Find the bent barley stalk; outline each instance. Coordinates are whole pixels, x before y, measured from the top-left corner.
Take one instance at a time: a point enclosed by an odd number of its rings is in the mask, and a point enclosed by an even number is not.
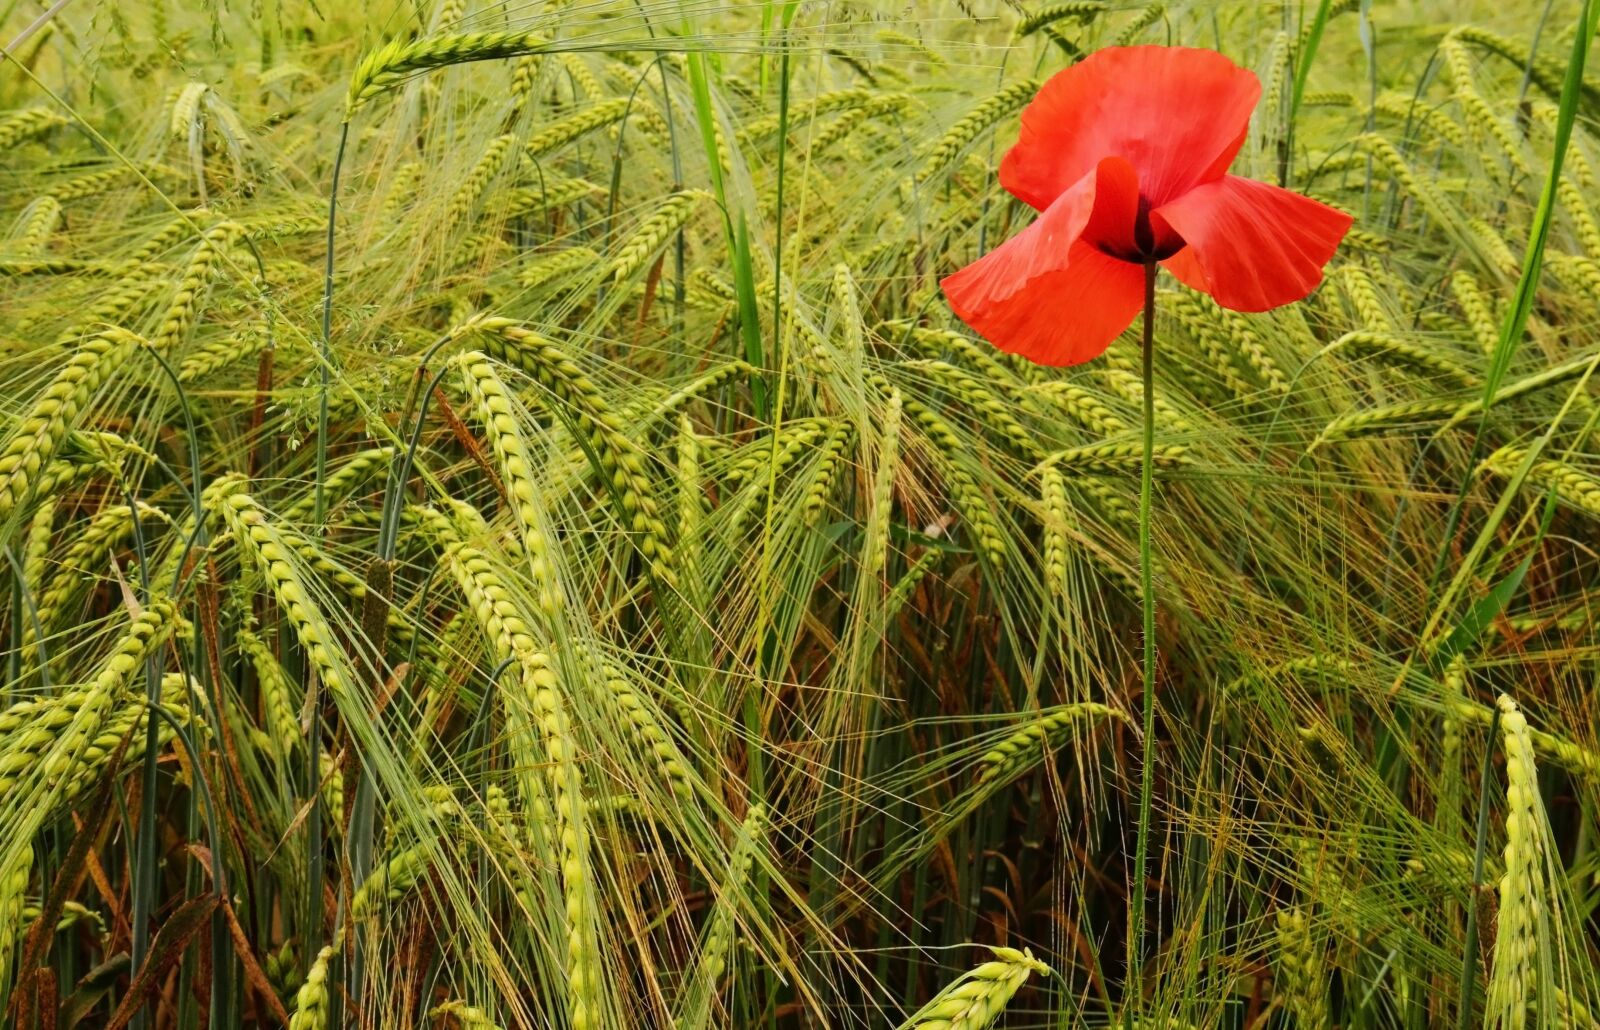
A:
[[[56,495],[47,495],[42,498],[33,515],[24,544],[21,586],[36,603],[43,594],[54,533],[54,525],[59,499]],[[23,631],[25,638],[35,630],[36,617],[24,622]]]
[[[37,138],[56,128],[67,124],[68,119],[53,108],[33,107],[0,116],[0,151],[12,148],[23,142]]]
[[[446,225],[454,226],[464,221],[492,182],[501,172],[512,153],[512,148],[516,142],[516,135],[504,134],[492,140],[451,199],[444,218]]]
[[[536,32],[482,32],[429,37],[413,40],[397,39],[368,54],[360,61],[351,77],[346,104],[346,118],[365,102],[394,87],[416,73],[457,64],[528,55],[547,46],[546,38]]]
[[[662,727],[656,715],[634,688],[621,669],[610,663],[601,663],[598,670],[603,681],[605,694],[620,715],[628,735],[641,752],[649,756],[672,792],[680,799],[686,802],[693,800],[693,791],[685,759],[675,743]]]
[[[1014,34],[1020,37],[1025,37],[1067,18],[1090,20],[1104,13],[1106,9],[1105,0],[1068,0],[1043,6],[1017,24]]]
[[[1467,270],[1457,270],[1451,277],[1451,289],[1481,350],[1491,357],[1499,343],[1499,323],[1487,297],[1483,293],[1476,279]]]
[[[177,369],[178,376],[181,382],[188,385],[220,371],[235,363],[256,359],[268,346],[269,338],[264,328],[254,327],[190,349]]]
[[[110,558],[135,531],[134,508],[126,505],[116,505],[101,512],[75,533],[73,541],[60,555],[48,585],[36,595],[36,617],[24,626],[23,639],[24,654],[31,660],[37,643],[32,622],[36,621],[38,631],[49,637],[54,631],[59,613],[63,613],[72,597],[101,575]],[[147,532],[166,517],[165,512],[140,502],[137,515]]]
[[[1546,459],[1535,462],[1527,477],[1530,483],[1551,486],[1561,498],[1578,509],[1592,516],[1600,517],[1600,479],[1586,474],[1558,460]],[[1508,445],[1497,450],[1482,462],[1481,469],[1511,479],[1527,452],[1525,448]]]
[[[854,427],[846,422],[838,426],[825,438],[819,447],[813,480],[802,503],[803,520],[807,526],[815,526],[820,522],[827,509],[840,469],[847,464],[846,452],[854,438]]]
[[[320,609],[312,599],[290,555],[294,549],[269,522],[252,497],[242,490],[219,497],[217,506],[235,541],[265,578],[323,684],[332,696],[342,703],[352,700],[345,663],[335,650],[334,637]]]
[[[172,601],[160,598],[133,619],[94,678],[82,689],[51,701],[61,706],[55,713],[38,718],[38,725],[22,725],[5,741],[6,751],[0,758],[0,796],[30,801],[14,837],[25,845],[53,811],[83,787],[98,762],[119,743],[128,728],[125,724],[115,739],[108,740],[102,731],[115,726],[119,704],[128,700],[127,693],[144,660],[176,630],[177,613]],[[123,711],[128,720],[143,717],[142,707]]]
[[[603,202],[605,192],[604,188],[582,178],[545,176],[537,185],[506,190],[492,207],[497,219],[510,220],[562,209],[583,200],[593,200],[598,203]],[[574,246],[560,253],[568,256],[567,261],[576,261],[575,254],[593,254],[586,247]]]
[[[376,915],[381,906],[401,899],[424,879],[428,873],[437,844],[433,842],[423,842],[395,853],[380,864],[351,896],[349,918],[352,923],[361,922]]]
[[[242,229],[236,222],[226,221],[206,230],[188,263],[158,330],[150,339],[150,346],[162,354],[182,340],[192,327],[199,308],[200,295],[207,287],[214,268],[222,254],[242,233]]]
[[[623,431],[625,425],[592,379],[555,343],[504,318],[483,319],[475,328],[484,337],[490,354],[527,372],[550,392],[571,407],[588,432],[588,441],[602,472],[607,473],[623,517],[635,535],[637,549],[648,562],[651,572],[669,587],[676,582],[664,522],[658,517],[653,490],[646,472],[648,458],[642,448]]]
[[[62,206],[54,196],[46,195],[35,199],[18,215],[16,223],[8,249],[19,256],[31,257],[39,255],[49,243],[49,238],[57,229],[62,217]]]
[[[265,720],[280,760],[287,763],[301,743],[304,735],[301,726],[297,694],[284,670],[263,641],[248,629],[242,627],[236,630],[236,638],[255,671]]]
[[[28,888],[34,860],[34,849],[32,841],[18,838],[0,847],[0,899],[0,998],[9,998],[12,947],[21,935]]]
[[[541,158],[592,132],[618,122],[628,114],[629,104],[627,97],[606,100],[576,112],[547,126],[528,138],[523,147],[526,156],[533,159]]]
[[[1046,456],[1041,464],[1057,467],[1064,472],[1089,475],[1102,474],[1113,474],[1137,467],[1143,456],[1138,443],[1097,443],[1058,451]],[[1151,455],[1155,468],[1166,469],[1179,468],[1189,463],[1188,446],[1177,444],[1158,444]]]
[[[324,495],[330,510],[334,508],[367,479],[388,468],[397,452],[395,446],[385,445],[353,453],[330,473],[324,483]],[[282,510],[282,521],[289,524],[305,522],[312,516],[315,503],[314,496],[307,495]]]
[[[1465,387],[1472,387],[1478,385],[1478,377],[1456,362],[1426,349],[1417,344],[1390,333],[1365,330],[1356,330],[1344,334],[1327,347],[1329,353],[1348,353],[1380,362],[1427,377],[1443,380],[1450,384]]]
[[[1560,61],[1545,54],[1536,53],[1530,54],[1527,47],[1492,31],[1471,25],[1464,25],[1453,29],[1450,34],[1452,39],[1469,43],[1502,57],[1529,75],[1530,80],[1551,97],[1560,97],[1566,68]],[[1582,90],[1592,98],[1597,89],[1592,82],[1585,82]]]
[[[1048,590],[1054,595],[1068,588],[1068,529],[1074,527],[1066,491],[1065,480],[1058,466],[1048,465],[1041,470],[1040,479],[1041,506],[1043,511],[1043,566]]]
[[[1312,449],[1323,444],[1345,441],[1396,430],[1413,429],[1454,416],[1462,405],[1452,401],[1425,400],[1395,404],[1353,412],[1330,421],[1311,444]]]
[[[82,342],[68,364],[59,372],[13,430],[0,457],[0,520],[4,519],[27,499],[30,485],[74,427],[81,412],[94,397],[107,377],[131,358],[144,342],[130,331],[110,327]]]
[[[585,246],[572,246],[531,261],[518,276],[518,280],[523,287],[531,290],[552,282],[562,281],[598,264],[600,259],[597,253]]]
[[[906,398],[903,408],[923,431],[929,444],[942,460],[942,473],[962,518],[966,520],[978,549],[997,569],[1003,567],[1007,555],[1006,538],[993,515],[994,506],[984,495],[975,478],[963,465],[963,456],[967,449],[948,422],[926,405]],[[897,390],[882,375],[873,373],[868,375],[868,381],[886,399]]]
[[[878,582],[887,567],[891,537],[891,525],[895,500],[895,483],[899,472],[903,410],[902,396],[895,390],[887,397],[879,420],[878,443],[869,508],[864,526],[865,550],[862,563],[863,582],[876,591],[880,589]]]
[[[947,166],[985,131],[1029,101],[1038,92],[1040,84],[1037,80],[1027,79],[1012,84],[995,92],[956,122],[931,147],[916,177],[918,184],[927,181]]]
[[[619,282],[629,278],[645,268],[649,261],[658,254],[670,238],[686,224],[700,204],[711,199],[710,193],[698,189],[676,193],[639,225],[634,234],[623,246],[611,264],[610,277]]]
[[[545,654],[533,653],[521,656],[521,686],[543,740],[560,850],[560,870],[565,906],[566,959],[568,1018],[573,1030],[593,1030],[600,1025],[601,969],[590,869],[590,848],[576,750],[554,670]]]
[[[980,781],[986,782],[1014,775],[1022,771],[1030,760],[1037,760],[1063,736],[1084,720],[1113,718],[1127,723],[1131,721],[1125,712],[1096,702],[1075,702],[1040,711],[1034,720],[1002,739],[982,755],[979,761]]]
[[[455,361],[462,374],[477,413],[487,432],[518,520],[524,550],[528,558],[530,571],[537,586],[539,605],[546,615],[553,617],[560,606],[562,596],[548,546],[544,516],[533,471],[535,464],[522,438],[510,393],[495,372],[491,360],[483,352],[471,351],[458,356]]]
[[[1007,441],[1020,456],[1030,460],[1037,460],[1041,455],[1035,432],[1031,432],[1012,416],[1010,407],[998,397],[981,381],[951,364],[941,361],[907,363],[903,367],[914,368],[925,373],[938,384],[960,398],[969,409],[979,417],[979,422],[986,425]]]
[[[718,366],[692,380],[658,400],[652,401],[645,411],[643,403],[629,407],[620,413],[626,423],[642,429],[675,414],[695,400],[700,399],[735,380],[748,377],[755,370],[743,360],[734,360]]]
[[[148,277],[149,268],[139,265],[106,289],[88,309],[75,315],[76,320],[58,333],[54,341],[58,347],[76,342],[87,333],[96,331],[101,324],[128,323],[150,303],[154,295],[171,284],[166,280]]]
[[[1142,405],[1143,387],[1139,377],[1125,369],[1107,367],[1099,370],[1101,376],[1108,386],[1128,404],[1137,407]],[[1194,425],[1157,388],[1153,401],[1158,427],[1168,431],[1183,433],[1194,432]]]

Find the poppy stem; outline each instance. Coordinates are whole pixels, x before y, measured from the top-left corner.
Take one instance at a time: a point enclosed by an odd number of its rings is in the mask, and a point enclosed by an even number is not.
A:
[[[1143,639],[1142,739],[1140,791],[1136,849],[1128,921],[1128,949],[1124,1007],[1125,1023],[1131,1023],[1143,992],[1139,983],[1144,950],[1147,867],[1155,759],[1154,741],[1156,652],[1152,541],[1154,409],[1153,368],[1155,289],[1158,267],[1154,261],[1145,262],[1141,359],[1142,365],[1143,436],[1139,520],[1139,536]]]

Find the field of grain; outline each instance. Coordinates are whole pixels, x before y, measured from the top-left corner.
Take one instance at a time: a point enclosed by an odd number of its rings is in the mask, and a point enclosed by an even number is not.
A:
[[[0,5],[0,1023],[0,1027],[561,1030],[1600,1027],[1600,70],[1592,0],[1196,2],[981,0],[375,0],[11,0]],[[1047,369],[996,349],[953,316],[938,281],[1019,230],[1033,214],[999,187],[995,170],[1040,82],[1100,48],[1153,43],[1215,48],[1259,76],[1263,93],[1234,172],[1315,196],[1356,219],[1316,293],[1263,314],[1229,311],[1164,274],[1157,284],[1152,422],[1155,691],[1142,682],[1140,488],[1145,401],[1137,324],[1091,363]]]

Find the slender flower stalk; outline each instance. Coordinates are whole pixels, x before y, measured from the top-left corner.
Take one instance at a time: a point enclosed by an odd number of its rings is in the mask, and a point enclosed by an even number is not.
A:
[[[1319,285],[1324,268],[1353,222],[1351,216],[1291,191],[1226,173],[1243,144],[1262,87],[1254,74],[1213,51],[1175,47],[1107,47],[1050,78],[1022,113],[1020,138],[1000,163],[999,180],[1008,191],[1040,213],[1031,225],[984,256],[940,281],[953,312],[997,346],[1041,365],[1075,365],[1098,357],[1142,313],[1142,435],[1139,540],[1143,629],[1142,748],[1135,855],[1130,872],[1124,1017],[1132,1024],[1137,1015],[1144,949],[1147,866],[1156,755],[1154,746],[1156,653],[1152,531],[1154,443],[1153,350],[1157,275],[1161,267],[1227,309],[1260,312],[1299,300]]]
[[[1154,442],[1153,369],[1156,262],[1146,261],[1141,356],[1142,382],[1142,449],[1139,524],[1140,578],[1142,617],[1142,702],[1139,814],[1130,900],[1127,965],[1129,984],[1136,984],[1143,953],[1144,919],[1149,832],[1154,782],[1155,754],[1154,740],[1156,659],[1155,602],[1153,585],[1152,536]]]

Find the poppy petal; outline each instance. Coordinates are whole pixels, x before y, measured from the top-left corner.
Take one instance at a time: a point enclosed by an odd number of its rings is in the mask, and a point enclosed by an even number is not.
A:
[[[1095,358],[1133,321],[1143,304],[1143,267],[1108,255],[1095,241],[1130,237],[1138,205],[1138,183],[1128,162],[1109,157],[1056,199],[1034,223],[986,255],[942,280],[941,285],[953,310],[965,322],[998,347],[1043,365],[1073,365]]]
[[[1295,192],[1232,175],[1195,189],[1151,213],[1152,224],[1164,223],[1188,244],[1163,264],[1183,283],[1211,295],[1222,306],[1241,311],[1265,311],[1308,296],[1321,280],[1323,270],[1354,220],[1349,215]]]
[[[1105,48],[1050,78],[1022,113],[1020,138],[1002,160],[999,179],[1008,192],[1041,211],[1105,157],[1118,155],[1131,163],[1153,208],[1223,174],[1245,141],[1250,115],[1262,91],[1257,76],[1214,51],[1181,47],[1140,46]]]

